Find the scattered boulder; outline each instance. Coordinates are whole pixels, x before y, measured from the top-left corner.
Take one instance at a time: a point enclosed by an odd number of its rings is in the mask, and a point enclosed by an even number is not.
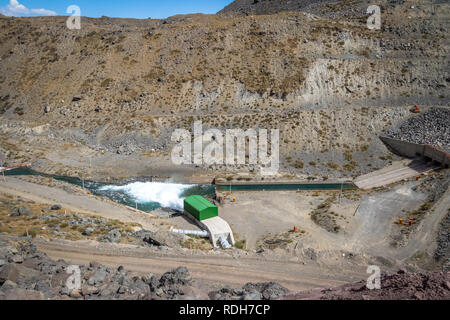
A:
[[[111,283],[102,290],[100,292],[100,296],[105,297],[113,296],[114,295],[119,291],[120,285],[116,283]]]
[[[266,283],[249,283],[245,284],[241,290],[237,290],[226,287],[219,290],[215,291],[209,293],[210,298],[214,300],[273,300],[278,299],[284,296],[289,293],[288,289],[275,282],[268,282]]]
[[[98,240],[102,242],[120,243],[121,241],[121,230],[119,229],[115,229],[110,231],[105,235],[99,238]]]
[[[243,288],[244,292],[256,292],[254,291],[261,293],[262,297],[262,299],[267,300],[272,300],[277,299],[285,295],[289,292],[289,290],[277,283],[273,282],[269,282],[267,283],[247,283]]]
[[[25,206],[21,206],[17,208],[14,208],[10,215],[11,217],[24,216],[29,216],[33,214],[31,209],[29,207]]]
[[[152,295],[155,299],[178,299],[185,294],[183,289],[188,286],[192,283],[192,279],[186,267],[178,267],[178,268],[168,272],[164,273],[162,277],[158,281],[156,277],[152,276],[148,284]]]
[[[192,279],[186,267],[178,267],[178,268],[168,272],[164,273],[160,280],[160,285],[165,286],[177,284],[185,285],[190,283]]]
[[[45,296],[41,292],[33,290],[28,290],[21,288],[15,288],[13,289],[7,290],[5,291],[3,296],[0,296],[0,299],[5,300],[44,300]]]
[[[1,287],[1,290],[4,291],[11,290],[17,288],[17,284],[16,283],[9,280],[6,280]]]
[[[16,217],[20,216],[20,214],[17,209],[15,209],[11,212],[10,217]]]
[[[94,231],[94,229],[90,227],[89,227],[85,229],[84,229],[82,233],[82,234],[87,236],[91,235]]]
[[[99,269],[88,279],[88,283],[90,286],[97,285],[103,283],[107,275],[107,274],[106,270],[102,269]]]
[[[55,204],[51,206],[51,210],[56,210],[54,211],[62,209],[62,206],[59,204]]]
[[[252,291],[250,292],[246,292],[243,296],[242,300],[262,300],[262,296],[260,292],[256,291]]]
[[[69,264],[63,260],[53,261],[44,253],[37,251],[30,238],[16,237],[21,240],[16,242],[4,241],[0,238],[0,300],[9,299],[13,300],[68,299],[84,299],[88,300],[105,299],[185,299],[198,298],[190,287],[191,278],[187,269],[183,267],[167,272],[158,280],[153,274],[142,275],[125,270],[122,266],[116,269],[104,266],[97,262],[91,262],[88,266],[80,265],[81,288],[75,290],[67,286],[67,281],[71,275],[66,272]],[[12,261],[22,261],[22,263],[16,263]]]
[[[9,281],[8,280],[16,283],[19,279],[19,275],[20,275],[19,271],[15,265],[13,264],[5,264],[0,271],[0,283],[1,285],[7,281]]]

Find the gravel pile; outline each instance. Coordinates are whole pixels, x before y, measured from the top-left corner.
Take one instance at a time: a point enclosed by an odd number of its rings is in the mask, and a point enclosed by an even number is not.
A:
[[[419,144],[427,144],[438,147],[450,152],[450,109],[446,108],[433,108],[428,111],[420,115],[411,118],[402,123],[399,127],[389,129],[385,134],[388,137],[414,143]]]

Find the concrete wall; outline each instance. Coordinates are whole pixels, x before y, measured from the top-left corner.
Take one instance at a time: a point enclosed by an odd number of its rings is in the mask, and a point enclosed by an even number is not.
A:
[[[409,142],[391,138],[384,136],[379,137],[390,151],[398,155],[403,156],[408,158],[427,157],[442,164],[443,165],[449,167],[450,165],[450,154],[445,151],[432,146],[428,145],[417,144]]]
[[[425,145],[424,152],[424,156],[425,156],[434,160],[438,162],[447,167],[450,167],[450,154],[446,152],[443,150],[441,150],[429,145]]]

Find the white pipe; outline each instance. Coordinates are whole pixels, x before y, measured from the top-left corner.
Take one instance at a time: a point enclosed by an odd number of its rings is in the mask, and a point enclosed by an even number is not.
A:
[[[206,238],[209,238],[209,232],[205,230],[197,231],[199,230],[188,230],[176,229],[172,227],[170,229],[171,232],[183,234],[189,234],[198,236]]]
[[[231,246],[227,240],[226,241],[225,237],[220,237],[219,240],[220,243],[223,248],[226,249],[230,248]]]

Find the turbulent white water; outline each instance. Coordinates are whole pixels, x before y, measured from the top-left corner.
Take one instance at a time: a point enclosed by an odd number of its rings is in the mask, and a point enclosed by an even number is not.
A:
[[[107,185],[98,189],[102,191],[116,191],[123,192],[140,204],[150,203],[154,202],[159,203],[161,207],[169,207],[173,209],[182,210],[183,208],[183,198],[180,196],[185,189],[192,187],[192,185],[166,183],[152,182],[135,182],[121,186]]]

